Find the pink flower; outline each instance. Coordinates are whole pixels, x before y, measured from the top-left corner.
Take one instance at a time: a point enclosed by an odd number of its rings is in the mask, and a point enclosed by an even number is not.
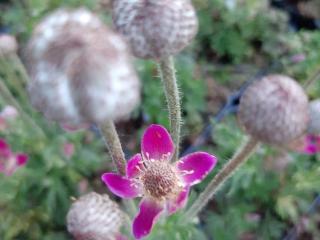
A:
[[[70,159],[73,155],[75,150],[74,144],[67,142],[63,144],[63,154],[66,158]]]
[[[19,115],[18,111],[15,107],[8,105],[4,107],[0,113],[0,116],[5,119],[7,120],[14,119]]]
[[[302,152],[308,154],[313,155],[311,154],[315,154],[319,152],[320,152],[320,136],[314,135],[306,135],[304,139],[304,144]]]
[[[312,155],[320,152],[320,137],[319,135],[307,134],[297,139],[291,143],[289,144],[288,148],[293,151],[310,155]]]
[[[18,115],[19,114],[16,108],[12,106],[8,105],[4,107],[0,113],[0,131],[3,131],[7,129],[8,127],[8,123],[10,120],[14,120]]]
[[[299,63],[305,60],[306,58],[305,54],[301,53],[300,54],[296,54],[291,57],[290,60],[294,63]]]
[[[102,179],[109,189],[116,195],[123,198],[128,198],[143,197],[140,203],[140,210],[133,223],[133,233],[136,238],[139,239],[149,234],[155,222],[163,211],[170,214],[185,206],[187,200],[190,187],[202,181],[214,167],[217,161],[216,157],[204,152],[198,152],[187,155],[175,163],[169,163],[175,150],[171,137],[166,129],[160,125],[150,125],[143,134],[141,146],[142,153],[134,155],[127,163],[126,177],[113,173],[107,173],[103,174]]]
[[[0,139],[0,172],[2,172],[6,175],[9,176],[13,174],[17,169],[18,168],[25,165],[26,164],[28,160],[28,156],[26,154],[22,153],[18,153],[16,154],[12,152],[10,147],[4,139]]]

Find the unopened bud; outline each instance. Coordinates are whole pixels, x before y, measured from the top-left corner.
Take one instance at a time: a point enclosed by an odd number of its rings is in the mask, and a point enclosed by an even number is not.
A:
[[[285,144],[303,135],[306,131],[309,118],[308,99],[302,87],[295,81],[287,76],[279,75],[269,75],[254,83],[247,88],[240,100],[238,116],[240,124],[242,125],[248,134],[263,142],[271,144]]]
[[[130,44],[133,53],[136,57],[143,58],[153,58],[158,59],[176,54],[186,47],[196,35],[198,27],[198,22],[194,8],[189,0],[115,0],[113,3],[113,19],[116,29],[124,35]]]
[[[29,43],[26,54],[29,64],[28,68],[32,79],[28,87],[31,102],[35,108],[44,113],[47,118],[58,122],[62,124],[77,125],[88,123],[94,123],[99,124],[108,120],[116,121],[126,118],[139,102],[140,86],[139,81],[131,63],[127,47],[123,39],[104,25],[95,15],[85,9],[79,9],[74,11],[58,10],[46,18],[37,26]]]
[[[67,218],[67,223],[68,231],[73,235],[76,240],[114,240],[119,235],[121,227],[124,221],[125,214],[121,211],[116,203],[111,200],[106,194],[102,195],[93,192],[83,196],[74,202],[71,207],[68,213]]]

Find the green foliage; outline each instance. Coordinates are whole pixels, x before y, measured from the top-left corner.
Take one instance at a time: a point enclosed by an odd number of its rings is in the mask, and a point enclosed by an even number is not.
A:
[[[277,28],[281,28],[286,24],[286,20],[283,14],[267,8],[268,1],[264,0],[242,1],[235,1],[235,7],[228,6],[225,1],[219,0],[208,0],[201,8],[198,15],[200,28],[197,40],[200,56],[211,58],[216,56],[233,63],[239,63],[244,60],[252,58],[255,53],[263,48],[263,44],[275,40],[274,32]],[[260,14],[265,11],[269,14]]]
[[[5,10],[0,16],[0,23],[10,26],[10,30],[24,40],[27,39],[36,23],[38,23],[42,17],[46,15],[49,12],[60,7],[75,7],[84,6],[92,9],[97,6],[97,0],[85,0],[80,2],[77,0],[27,0],[23,1],[13,1],[13,6]]]
[[[59,239],[66,239],[65,230],[65,217],[70,205],[70,197],[79,195],[78,186],[81,181],[91,178],[96,171],[101,168],[104,158],[102,152],[102,142],[92,141],[85,147],[83,144],[86,136],[82,133],[72,134],[66,134],[60,131],[56,135],[49,139],[42,139],[25,130],[21,133],[20,129],[24,127],[23,123],[19,118],[6,132],[1,132],[0,136],[5,138],[13,147],[15,151],[24,151],[29,155],[30,159],[26,167],[20,169],[11,177],[0,176],[0,189],[1,195],[0,202],[1,210],[0,219],[1,223],[0,230],[0,237],[5,240],[14,239],[42,239],[42,236],[56,236],[60,235]],[[69,159],[63,155],[63,143],[73,143],[75,147],[75,154]],[[58,239],[50,237],[47,239]],[[58,235],[57,230],[61,232]]]
[[[184,122],[183,132],[186,139],[197,132],[205,125],[204,116],[209,115],[206,98],[210,94],[204,80],[209,77],[228,89],[233,90],[237,88],[261,67],[273,62],[279,62],[280,66],[276,70],[296,78],[303,84],[319,69],[320,57],[320,31],[289,32],[286,24],[287,18],[281,13],[268,9],[266,0],[233,1],[237,4],[233,7],[222,0],[194,1],[197,6],[200,24],[199,33],[193,46],[188,50],[195,50],[196,56],[187,51],[176,58],[178,84],[181,91]],[[6,139],[15,151],[22,151],[29,154],[30,160],[26,166],[18,171],[10,178],[0,175],[0,239],[33,240],[61,240],[70,239],[65,226],[65,217],[70,204],[70,197],[80,195],[80,182],[88,183],[89,189],[102,187],[98,177],[107,167],[102,143],[90,133],[65,133],[57,126],[44,120],[40,115],[31,110],[26,93],[14,84],[22,77],[12,70],[15,66],[5,66],[0,64],[0,74],[22,107],[45,133],[45,137],[39,135],[21,115],[16,121],[11,122],[9,128],[0,132],[0,137]],[[304,156],[300,154],[288,153],[291,160],[281,169],[277,164],[279,153],[276,149],[263,145],[250,159],[220,190],[201,215],[198,223],[190,223],[179,213],[165,219],[161,219],[148,239],[198,239],[280,239],[292,225],[300,223],[303,215],[307,212],[314,196],[319,190],[319,156]],[[61,0],[27,0],[14,2],[0,15],[0,23],[7,25],[18,37],[23,47],[37,21],[50,11],[61,6],[73,7],[83,5],[95,10],[106,19],[110,18],[97,7],[97,1]],[[143,126],[152,123],[158,123],[169,127],[168,116],[161,81],[158,75],[155,62],[138,60],[136,66],[143,84],[142,104],[132,117]],[[215,128],[211,141],[200,148],[216,155],[219,160],[217,167],[202,183],[193,188],[189,201],[189,206],[242,142],[244,135],[238,126],[235,118],[229,117],[222,123],[212,123]],[[319,215],[307,216],[308,220],[304,230],[319,240],[320,233],[317,225],[320,220]],[[62,153],[61,148],[65,142],[74,143],[76,153],[68,160]],[[310,98],[319,98],[320,82],[318,81],[307,90]],[[303,53],[305,60],[297,63],[292,61],[292,56]],[[0,108],[7,104],[4,97],[0,96]],[[142,128],[136,130],[142,132]]]

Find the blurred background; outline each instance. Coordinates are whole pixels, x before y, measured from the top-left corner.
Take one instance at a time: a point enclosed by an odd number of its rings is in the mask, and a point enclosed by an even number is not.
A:
[[[182,94],[184,124],[182,149],[186,150],[200,136],[204,140],[199,148],[218,156],[219,164],[205,182],[193,189],[190,200],[194,199],[239,145],[244,136],[233,113],[226,116],[217,123],[214,118],[225,105],[229,97],[249,80],[267,73],[283,73],[295,78],[302,84],[316,78],[320,68],[320,0],[194,0],[200,24],[198,35],[191,46],[176,58],[178,81]],[[95,130],[68,133],[55,124],[47,121],[30,106],[24,85],[27,78],[18,57],[14,54],[0,58],[0,82],[4,83],[8,91],[0,96],[0,106],[2,110],[16,100],[17,116],[0,120],[0,138],[5,139],[14,151],[28,154],[29,160],[26,166],[20,168],[11,176],[0,175],[0,240],[60,240],[71,239],[66,230],[65,218],[73,197],[78,197],[93,190],[102,193],[108,192],[99,179],[101,174],[113,168],[103,142]],[[187,226],[180,223],[176,215],[157,225],[154,232],[148,239],[239,239],[244,240],[267,239],[320,239],[320,213],[317,203],[312,204],[320,189],[320,155],[309,155],[276,149],[264,145],[223,187],[202,213],[197,224]],[[110,9],[110,0],[0,0],[0,32],[13,34],[19,43],[18,54],[26,64],[28,60],[22,53],[35,24],[44,16],[56,8],[85,6],[98,14],[111,26]],[[128,156],[139,151],[141,133],[150,123],[159,123],[168,127],[168,115],[161,83],[154,62],[137,60],[135,64],[143,84],[142,102],[129,121],[117,124],[123,145]],[[310,99],[320,98],[320,79],[306,90]],[[237,100],[226,107],[224,113],[234,112]]]

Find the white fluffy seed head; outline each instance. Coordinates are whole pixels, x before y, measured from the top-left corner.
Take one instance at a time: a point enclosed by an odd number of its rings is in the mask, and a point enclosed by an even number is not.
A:
[[[179,52],[189,44],[196,34],[198,29],[198,22],[196,14],[190,0],[115,0],[113,3],[113,21],[116,29],[124,35],[128,41],[135,56],[141,58],[148,58],[159,59],[167,56],[176,54]]]
[[[315,99],[317,100],[314,100],[309,103],[310,119],[308,126],[308,133],[311,134],[316,135],[320,134],[320,99]]]
[[[83,196],[73,203],[67,215],[67,226],[68,230],[73,236],[77,240],[114,240],[119,233],[120,233],[120,229],[124,221],[125,215],[119,208],[117,204],[111,200],[106,194],[102,195],[93,192]]]
[[[18,48],[18,44],[14,36],[13,36],[6,34],[0,34],[0,57],[5,56],[9,54],[15,53],[16,52]]]
[[[71,11],[63,9],[55,12],[46,18],[37,26],[29,43],[26,53],[28,68],[32,80],[28,87],[31,102],[35,108],[44,113],[47,118],[64,124],[75,125],[86,123],[100,123],[107,120],[112,120],[116,121],[127,117],[139,102],[140,84],[131,62],[127,47],[123,39],[104,25],[96,16],[84,8]]]
[[[263,142],[271,144],[285,144],[297,138],[305,133],[309,119],[308,100],[304,91],[300,85],[294,80],[286,76],[280,75],[269,75],[254,83],[247,88],[240,100],[240,103],[238,115],[239,121],[246,131],[249,134]]]

